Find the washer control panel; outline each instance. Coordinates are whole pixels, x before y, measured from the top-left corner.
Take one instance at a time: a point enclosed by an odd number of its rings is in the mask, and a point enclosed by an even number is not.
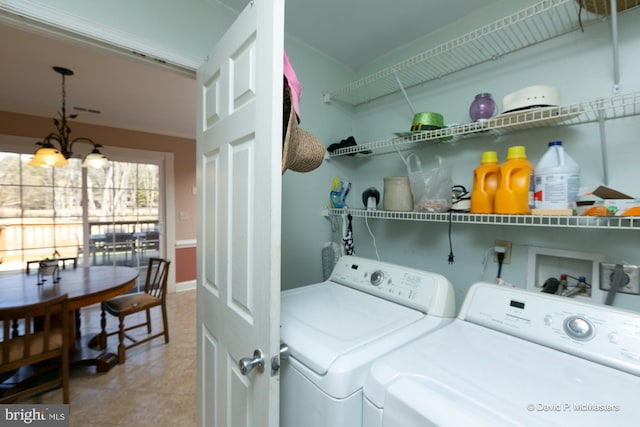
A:
[[[488,283],[477,283],[470,289],[458,316],[461,319],[581,357],[638,375],[640,375],[640,313],[615,308],[603,305],[591,304],[565,297],[512,288],[508,288]]]
[[[444,317],[455,317],[455,294],[451,283],[442,275],[411,268],[353,256],[343,256],[336,265],[329,280],[415,309],[428,314],[438,315]]]

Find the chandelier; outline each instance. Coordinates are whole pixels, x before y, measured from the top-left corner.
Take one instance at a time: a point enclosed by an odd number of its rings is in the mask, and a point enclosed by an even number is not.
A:
[[[52,69],[62,76],[62,110],[58,113],[61,119],[53,118],[57,132],[51,133],[42,140],[35,144],[41,146],[36,152],[33,158],[29,163],[30,166],[53,167],[64,166],[68,164],[68,159],[73,156],[72,147],[77,142],[89,143],[93,145],[93,149],[85,158],[82,164],[82,167],[104,168],[109,166],[109,161],[98,149],[103,146],[96,143],[88,138],[80,137],[70,140],[70,136],[71,130],[67,122],[65,99],[66,94],[65,89],[65,77],[73,75],[73,71],[66,68],[56,66]],[[68,117],[72,119],[77,118],[77,114],[73,114]],[[53,143],[57,143],[60,147],[55,147]]]

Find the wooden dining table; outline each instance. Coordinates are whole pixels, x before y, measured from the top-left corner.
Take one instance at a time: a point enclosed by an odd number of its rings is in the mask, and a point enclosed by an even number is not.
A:
[[[75,314],[73,319],[75,340],[71,355],[71,364],[94,365],[98,372],[106,372],[118,363],[118,356],[106,348],[97,348],[95,336],[81,336],[80,331],[80,309],[109,299],[126,292],[134,287],[139,273],[136,268],[117,266],[93,266],[59,270],[59,280],[55,283],[52,277],[46,277],[46,281],[42,284],[38,284],[38,278],[36,274],[24,274],[0,278],[0,308],[13,307],[35,303],[65,294],[68,294],[68,303],[70,312]]]

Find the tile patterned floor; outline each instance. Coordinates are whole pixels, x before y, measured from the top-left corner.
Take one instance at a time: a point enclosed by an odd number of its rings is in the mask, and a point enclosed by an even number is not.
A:
[[[163,339],[159,338],[129,350],[125,364],[118,365],[106,373],[96,373],[94,367],[75,367],[71,370],[70,393],[70,427],[108,427],[116,426],[139,427],[155,426],[190,427],[196,425],[196,343],[195,339],[196,321],[196,290],[191,290],[167,295],[170,343],[165,345]],[[100,328],[100,310],[98,305],[82,310],[82,333],[97,332]],[[24,403],[62,403],[61,390],[54,390],[31,399]],[[154,325],[162,326],[160,310],[156,308],[152,310]],[[116,328],[118,319],[108,315],[108,330]],[[109,339],[109,349],[117,349],[117,337],[112,335]]]

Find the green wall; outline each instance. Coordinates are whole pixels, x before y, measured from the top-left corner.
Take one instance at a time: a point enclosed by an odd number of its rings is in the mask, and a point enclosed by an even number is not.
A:
[[[448,224],[393,221],[373,219],[353,218],[356,255],[376,259],[373,234],[381,260],[438,272],[448,277],[456,288],[459,307],[469,286],[477,281],[494,281],[498,265],[490,261],[483,272],[483,258],[496,239],[513,241],[512,263],[503,268],[503,278],[523,288],[526,284],[528,248],[534,246],[604,254],[608,261],[640,264],[639,233],[634,230],[607,230],[453,224],[451,238],[456,262],[448,264],[449,243]],[[443,78],[407,92],[417,111],[438,111],[444,115],[446,123],[469,123],[468,108],[476,93],[491,92],[500,107],[503,96],[524,87],[541,84],[558,87],[563,105],[612,96],[613,79],[610,27],[606,20],[601,23],[504,57]],[[394,52],[358,73],[346,70],[313,50],[290,42],[286,47],[303,86],[302,127],[317,135],[327,146],[352,134],[359,143],[392,138],[394,132],[409,130],[413,114],[400,93],[355,108],[336,102],[324,104],[321,99],[322,90],[334,89],[374,70],[425,50],[506,14],[501,7],[486,9],[476,20],[468,18],[443,31]],[[406,175],[406,168],[397,153],[366,157],[342,157],[326,161],[319,169],[308,174],[286,173],[283,182],[283,289],[321,281],[321,245],[331,239],[331,222],[320,214],[328,205],[328,193],[335,175],[354,183],[349,202],[351,207],[362,208],[361,192],[372,185],[382,192],[384,176]],[[496,150],[502,162],[510,145],[525,145],[530,161],[535,165],[551,140],[562,140],[566,150],[581,166],[582,186],[593,188],[604,183],[598,124],[590,123],[581,125],[539,128],[497,137],[482,136],[464,139],[452,144],[424,145],[415,150],[426,167],[435,167],[435,155],[442,156],[453,169],[453,182],[471,189],[472,173],[483,151]],[[640,119],[636,116],[606,122],[609,163],[609,186],[635,196],[640,195],[640,170],[635,166],[640,153],[637,142]],[[622,92],[640,91],[640,82],[635,76],[640,63],[637,52],[640,47],[640,10],[619,16],[621,81]],[[640,311],[640,297],[619,294],[614,305]],[[507,5],[521,7],[532,2],[518,1]]]

